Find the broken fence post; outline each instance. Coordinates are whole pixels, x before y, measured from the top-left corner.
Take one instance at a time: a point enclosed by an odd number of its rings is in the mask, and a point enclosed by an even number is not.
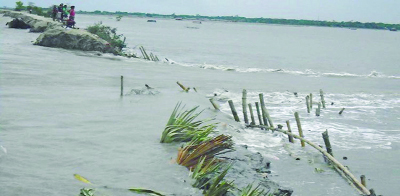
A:
[[[299,116],[298,112],[295,112],[295,115],[294,113],[296,121],[299,133],[299,135],[301,138],[305,138],[304,137],[301,125]],[[301,146],[304,147],[305,147],[305,144],[303,140],[301,140]]]
[[[331,155],[333,156],[332,148],[330,143],[329,138],[328,132],[326,129],[326,131],[322,133],[322,135],[326,148],[327,152]]]
[[[310,109],[312,109],[313,105],[312,97],[313,97],[312,93],[310,93],[310,97],[309,101],[310,105]]]
[[[211,98],[209,99],[211,103],[216,110],[220,110],[218,104],[216,103],[215,102],[213,98]]]
[[[251,103],[248,104],[251,120],[251,123],[249,124],[255,125],[255,120],[252,107]]]
[[[342,108],[339,113],[339,115],[341,115],[345,109],[346,108]]]
[[[288,119],[286,122],[289,134],[290,133],[292,133],[289,121]],[[294,143],[293,136],[289,135],[288,136],[289,142]]]
[[[229,100],[228,102],[231,109],[233,115],[236,122],[240,122],[238,115],[235,108],[232,100]]]
[[[369,196],[376,196],[374,189],[371,189],[369,190],[370,194]]]
[[[360,177],[361,181],[361,183],[365,188],[366,186],[366,180],[365,175],[361,175]]]
[[[309,99],[309,95],[306,96],[306,101],[307,113],[310,113],[310,106]]]
[[[325,106],[324,94],[322,89],[320,89],[320,93],[322,106],[325,110],[326,107]]]
[[[242,107],[244,118],[245,124],[249,124],[249,122],[247,112],[247,93],[246,89],[243,89],[242,94]]]
[[[121,76],[121,89],[120,96],[123,96],[123,76]]]
[[[320,116],[321,105],[320,101],[318,104],[318,108],[316,110],[316,116]]]

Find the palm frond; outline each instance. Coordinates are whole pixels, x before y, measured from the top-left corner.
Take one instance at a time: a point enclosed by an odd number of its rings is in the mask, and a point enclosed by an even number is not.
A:
[[[208,135],[215,130],[217,123],[213,123],[206,125],[202,125],[214,119],[207,119],[195,121],[195,119],[204,111],[196,112],[199,106],[197,106],[189,110],[182,111],[185,106],[181,107],[181,102],[178,102],[173,111],[162,134],[160,142],[162,143],[181,142],[186,142],[191,140],[194,138],[207,138]]]
[[[214,159],[213,158],[217,155],[232,151],[233,147],[233,142],[230,136],[224,135],[220,135],[205,141],[198,141],[198,139],[193,140],[184,147],[179,149],[178,152],[177,163],[181,165],[189,168],[193,168],[199,163],[201,158],[204,158],[205,164]]]
[[[231,166],[232,165],[229,165],[217,176],[212,179],[212,183],[209,189],[204,192],[204,195],[207,196],[222,196],[226,194],[233,186],[233,181],[229,182],[228,182],[222,179],[226,176],[226,175]]]
[[[269,191],[265,192],[265,190],[261,190],[260,185],[259,185],[254,188],[252,184],[250,184],[242,190],[240,194],[240,196],[267,196],[267,195]]]
[[[218,159],[214,158],[206,163],[205,161],[205,157],[200,158],[200,162],[196,165],[191,173],[191,177],[196,180],[195,181],[192,185],[194,187],[202,189],[208,189],[212,178],[215,173],[222,167],[222,163]]]

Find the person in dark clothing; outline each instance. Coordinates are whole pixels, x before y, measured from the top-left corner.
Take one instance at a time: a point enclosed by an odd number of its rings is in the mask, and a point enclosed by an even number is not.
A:
[[[62,3],[58,6],[58,10],[57,17],[62,23],[63,19],[63,3]]]
[[[54,5],[52,11],[52,17],[53,21],[55,21],[57,17],[58,10],[56,5]]]

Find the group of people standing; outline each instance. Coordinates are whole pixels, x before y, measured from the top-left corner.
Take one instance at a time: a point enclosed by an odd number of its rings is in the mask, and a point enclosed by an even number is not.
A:
[[[58,7],[55,5],[53,6],[52,15],[53,20],[55,21],[57,20],[63,23],[65,22],[67,27],[73,28],[75,24],[75,6],[71,6],[69,10],[67,5],[63,5],[63,3],[61,3]]]

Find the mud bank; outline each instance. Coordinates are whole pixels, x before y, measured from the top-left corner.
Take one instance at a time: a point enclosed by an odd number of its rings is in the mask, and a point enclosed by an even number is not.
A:
[[[2,16],[6,16],[17,19],[20,23],[24,23],[30,27],[30,32],[37,32],[42,33],[37,39],[34,43],[36,45],[59,48],[79,50],[88,51],[100,51],[100,52],[117,54],[118,50],[109,46],[108,42],[89,32],[85,30],[81,29],[69,29],[63,28],[61,23],[53,21],[52,19],[39,16],[27,13],[23,13],[14,11],[4,10],[0,10],[0,14],[5,14]],[[12,29],[12,24],[8,26]]]

